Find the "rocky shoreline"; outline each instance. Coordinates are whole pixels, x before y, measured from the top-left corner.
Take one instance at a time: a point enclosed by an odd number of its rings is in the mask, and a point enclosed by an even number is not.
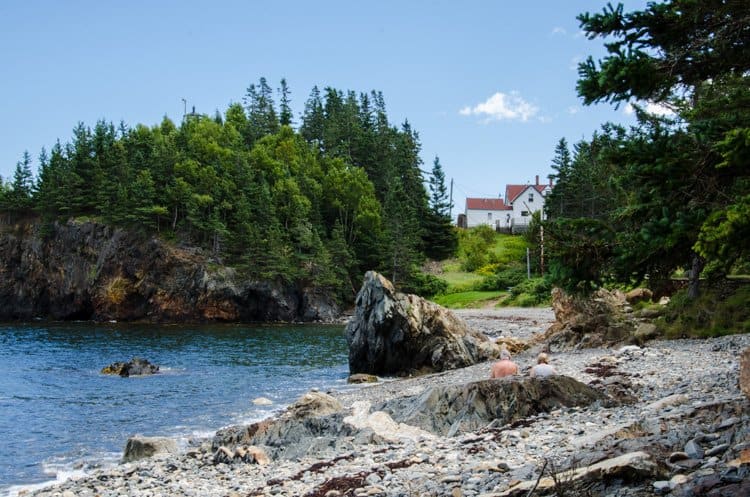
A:
[[[586,407],[559,408],[503,426],[492,423],[482,429],[453,436],[440,436],[385,420],[374,430],[350,430],[331,442],[323,440],[306,452],[257,464],[234,458],[219,463],[211,441],[197,441],[178,455],[164,454],[99,470],[55,486],[19,494],[38,497],[191,496],[241,496],[264,495],[295,496],[475,496],[528,495],[533,486],[537,495],[554,495],[563,485],[571,495],[643,496],[648,495],[747,495],[750,476],[750,404],[738,389],[739,353],[750,345],[750,334],[704,340],[649,341],[644,347],[602,348],[553,353],[552,362],[559,372],[620,398],[620,403],[595,403]],[[374,407],[395,399],[418,395],[435,386],[463,384],[488,379],[489,361],[464,368],[417,377],[382,381],[376,384],[327,393],[343,407],[343,415],[353,416],[365,406],[374,415]],[[529,338],[545,330],[555,318],[550,309],[505,309],[456,312],[473,328],[495,337]],[[538,350],[537,346],[514,356],[522,371],[529,369]],[[540,478],[542,472],[557,478]]]

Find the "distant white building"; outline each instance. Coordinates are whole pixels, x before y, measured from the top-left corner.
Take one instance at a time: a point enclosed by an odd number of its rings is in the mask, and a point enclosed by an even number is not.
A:
[[[465,227],[470,228],[484,224],[492,227],[500,231],[506,231],[512,233],[521,233],[527,229],[534,212],[543,211],[546,196],[552,188],[552,180],[547,184],[540,184],[538,174],[535,184],[518,185],[510,184],[506,185],[505,198],[467,198],[465,212]]]

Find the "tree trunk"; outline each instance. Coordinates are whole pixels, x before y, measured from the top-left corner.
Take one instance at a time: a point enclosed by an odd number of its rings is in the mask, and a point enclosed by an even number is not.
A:
[[[688,299],[695,299],[699,297],[700,293],[700,276],[705,265],[705,259],[697,254],[693,254],[692,267],[690,271],[688,289]]]

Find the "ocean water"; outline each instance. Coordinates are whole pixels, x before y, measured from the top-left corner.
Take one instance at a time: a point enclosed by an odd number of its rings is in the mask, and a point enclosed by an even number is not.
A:
[[[38,323],[22,325],[0,325],[0,496],[16,495],[20,489],[62,479],[100,465],[115,464],[121,456],[127,439],[134,434],[177,437],[183,444],[192,438],[209,436],[220,427],[262,419],[280,410],[310,389],[345,388],[348,373],[347,350],[342,326],[294,325],[140,325],[77,323]],[[114,361],[124,361],[136,356],[145,358],[161,367],[158,375],[124,378],[102,375],[99,370]],[[262,396],[274,401],[271,406],[255,406],[251,400]]]

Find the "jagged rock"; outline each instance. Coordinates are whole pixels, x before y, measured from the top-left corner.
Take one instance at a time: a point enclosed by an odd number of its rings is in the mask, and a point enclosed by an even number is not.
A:
[[[509,380],[485,380],[459,385],[443,385],[430,388],[418,396],[390,400],[376,408],[390,414],[395,421],[418,427],[436,434],[450,436],[483,428],[493,421],[501,426],[543,412],[548,412],[559,407],[582,406],[607,399],[605,394],[570,377],[558,375],[544,378],[521,378]]]
[[[217,264],[198,249],[174,247],[156,238],[146,238],[138,234],[92,222],[56,223],[43,231],[41,224],[22,224],[0,232],[0,320],[27,319],[35,318],[113,320],[122,321],[145,320],[155,322],[219,321],[331,321],[340,313],[332,296],[318,289],[298,284],[284,284],[280,282],[247,280],[231,268]]]
[[[610,292],[602,288],[589,297],[570,296],[556,287],[552,291],[552,306],[555,313],[556,321],[537,341],[542,342],[561,350],[588,347],[603,347],[622,343],[630,339],[637,324],[626,311],[626,297],[619,291]]]
[[[164,437],[145,437],[137,435],[128,439],[122,458],[123,462],[129,462],[154,456],[160,454],[175,454],[179,451],[175,440]]]
[[[353,374],[348,377],[347,382],[351,384],[370,383],[376,383],[379,381],[377,376],[363,373],[359,373],[357,374]]]
[[[342,439],[357,432],[354,427],[343,422],[344,415],[341,404],[334,398],[326,394],[313,391],[305,394],[277,418],[271,418],[246,426],[235,426],[219,430],[215,435],[212,442],[212,450],[216,451],[223,446],[232,451],[238,446],[248,445],[261,446],[271,458],[297,458],[309,454],[319,455],[327,451],[335,452],[343,444],[351,442]]]
[[[650,289],[646,288],[636,288],[624,294],[628,303],[635,304],[646,301],[650,301],[653,297],[653,293]]]
[[[159,370],[159,366],[151,363],[148,360],[136,357],[127,362],[116,362],[105,367],[101,370],[101,374],[116,375],[123,377],[157,374]]]
[[[346,327],[346,336],[349,349],[349,367],[351,373],[367,373],[379,375],[390,375],[412,372],[431,372],[464,367],[499,355],[499,348],[484,335],[468,328],[465,322],[446,309],[417,296],[398,293],[391,282],[376,272],[370,270],[365,276],[363,285],[357,296],[355,315]]]
[[[557,474],[557,478],[547,477],[523,481],[500,493],[485,494],[485,497],[518,497],[530,495],[530,491],[533,487],[539,496],[555,489],[556,485],[556,480],[564,482],[566,486],[565,490],[573,495],[578,495],[576,484],[583,482],[596,481],[614,479],[620,479],[628,481],[638,481],[656,476],[658,472],[658,467],[649,454],[645,452],[638,451],[624,454],[586,467],[573,469]],[[667,490],[669,490],[669,482],[665,482]]]
[[[741,353],[740,358],[740,363],[739,386],[740,390],[750,399],[750,346]]]

